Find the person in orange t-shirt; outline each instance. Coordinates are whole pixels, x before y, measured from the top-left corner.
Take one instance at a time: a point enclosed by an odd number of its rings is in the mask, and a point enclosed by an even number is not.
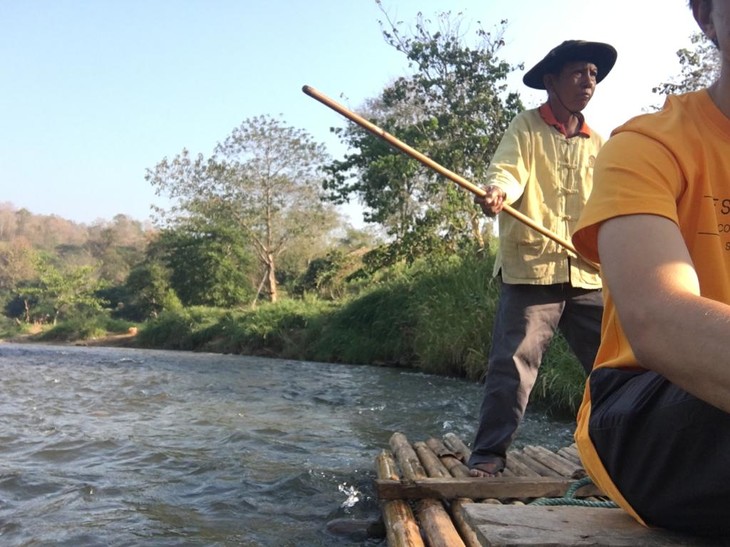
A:
[[[701,29],[720,51],[720,78],[707,89],[669,98],[661,111],[632,119],[615,130],[597,157],[593,190],[572,239],[580,254],[602,265],[605,305],[600,346],[579,413],[575,437],[583,464],[595,483],[642,524],[702,535],[726,536],[730,535],[730,295],[730,0],[690,0],[689,4]]]

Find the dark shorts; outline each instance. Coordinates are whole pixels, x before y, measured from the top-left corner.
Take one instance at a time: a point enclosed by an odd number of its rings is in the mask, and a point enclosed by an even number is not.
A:
[[[649,525],[702,535],[730,536],[730,415],[697,399],[654,372],[602,368],[594,371],[589,378],[592,406],[589,428],[590,437],[608,473],[626,500]]]

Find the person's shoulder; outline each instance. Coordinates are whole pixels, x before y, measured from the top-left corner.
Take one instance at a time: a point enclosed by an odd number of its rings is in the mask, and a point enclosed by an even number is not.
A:
[[[638,133],[660,141],[676,138],[686,138],[687,134],[702,123],[700,113],[706,106],[705,102],[710,100],[706,90],[701,90],[680,95],[668,96],[662,108],[658,111],[635,116],[612,131],[611,137],[624,133]]]
[[[514,116],[512,120],[512,124],[527,123],[531,123],[536,120],[540,120],[542,119],[538,108],[533,108],[527,109],[521,111]]]

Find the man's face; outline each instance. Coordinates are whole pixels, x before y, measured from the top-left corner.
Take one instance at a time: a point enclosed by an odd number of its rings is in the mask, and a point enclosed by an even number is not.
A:
[[[586,107],[594,92],[596,85],[596,79],[598,74],[597,67],[594,63],[578,61],[566,63],[560,72],[557,76],[549,76],[552,80],[552,90],[557,93],[561,101],[570,111],[575,112],[581,111]]]

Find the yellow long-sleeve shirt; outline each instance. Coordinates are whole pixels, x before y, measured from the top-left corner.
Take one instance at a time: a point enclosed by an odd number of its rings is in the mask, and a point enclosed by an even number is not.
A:
[[[584,206],[592,189],[595,158],[603,142],[602,136],[588,129],[585,135],[568,138],[542,118],[539,108],[522,112],[515,117],[506,131],[487,172],[485,184],[497,186],[506,193],[505,202],[562,238],[569,241]],[[500,244],[495,266],[495,276],[499,271],[505,283],[544,285],[569,282],[574,287],[594,289],[600,288],[601,280],[595,269],[559,245],[506,213],[500,213],[499,218],[499,234]]]

